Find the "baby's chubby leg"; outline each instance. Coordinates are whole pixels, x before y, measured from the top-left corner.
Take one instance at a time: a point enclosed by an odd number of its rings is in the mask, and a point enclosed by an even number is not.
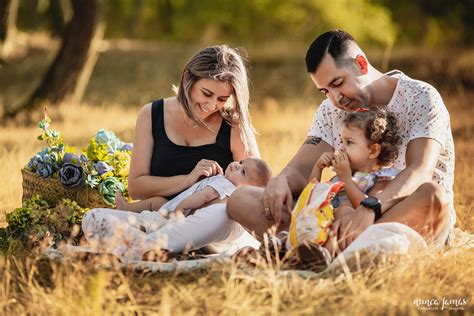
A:
[[[127,202],[120,191],[116,191],[115,197],[116,205],[116,209],[121,210],[132,212],[140,212],[145,210],[158,211],[167,201],[164,197],[154,197],[147,199],[131,203]]]

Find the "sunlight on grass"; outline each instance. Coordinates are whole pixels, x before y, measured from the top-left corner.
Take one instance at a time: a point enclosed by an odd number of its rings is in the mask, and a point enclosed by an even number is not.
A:
[[[208,271],[200,271],[185,275],[141,273],[117,268],[97,269],[90,260],[77,260],[63,264],[30,258],[0,257],[0,314],[57,314],[74,315],[79,313],[87,315],[110,314],[239,314],[243,315],[312,314],[413,314],[421,312],[413,301],[420,299],[466,298],[469,303],[464,312],[472,312],[474,261],[474,251],[457,246],[440,253],[426,253],[399,261],[383,263],[378,268],[355,272],[350,275],[330,275],[323,278],[305,279],[295,274],[283,275],[276,269],[241,269],[236,264],[215,266]],[[280,104],[274,99],[267,98],[252,107],[253,123],[259,133],[257,137],[263,159],[269,162],[275,173],[279,172],[292,157],[304,140],[313,116],[314,107],[297,102]],[[62,131],[65,142],[79,148],[85,147],[89,139],[100,128],[109,128],[127,142],[131,142],[138,107],[127,109],[119,105],[107,105],[99,107],[84,104],[64,106],[56,111],[51,111],[52,128]],[[456,149],[455,205],[458,216],[458,227],[468,231],[474,231],[474,169],[471,162],[474,150],[471,144],[474,128],[471,122],[474,112],[461,98],[455,96],[445,99],[450,111]],[[40,132],[36,127],[8,127],[0,127],[0,172],[2,179],[0,194],[0,224],[5,225],[4,214],[21,205],[22,183],[20,170],[44,144],[36,139]]]
[[[305,279],[295,274],[281,275],[278,269],[242,269],[235,264],[214,266],[211,270],[182,275],[140,273],[117,268],[99,269],[89,260],[77,260],[63,264],[31,258],[0,257],[0,313],[87,315],[110,314],[233,314],[249,315],[304,314],[413,314],[421,312],[413,302],[417,299],[467,298],[469,304],[464,312],[472,311],[472,283],[474,251],[452,246],[442,253],[432,252],[398,261],[381,263],[380,268],[354,272],[350,275],[330,275],[323,278]],[[258,140],[263,158],[268,161],[276,173],[282,169],[303,142],[314,111],[311,106],[297,103],[282,105],[271,99],[267,99],[252,109],[253,122],[259,133]],[[65,142],[80,147],[86,146],[88,139],[100,128],[110,128],[126,141],[131,141],[138,108],[126,109],[118,105],[102,107],[66,105],[53,115],[52,128],[62,131]],[[3,176],[0,192],[0,220],[4,226],[4,214],[21,205],[21,169],[32,155],[45,145],[35,139],[40,134],[36,127],[0,127],[0,172]],[[474,113],[473,109],[465,107],[457,98],[447,99],[451,111],[457,156],[456,163],[455,201],[459,227],[472,232],[474,228],[473,220],[474,176],[470,159],[474,154],[471,143],[473,130],[469,119]]]

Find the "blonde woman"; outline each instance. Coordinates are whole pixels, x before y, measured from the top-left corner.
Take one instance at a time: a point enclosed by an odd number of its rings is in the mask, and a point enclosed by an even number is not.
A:
[[[249,93],[247,73],[243,59],[238,51],[225,45],[207,47],[195,54],[188,62],[184,68],[178,88],[177,96],[161,99],[145,105],[139,112],[135,130],[128,188],[131,197],[135,199],[148,199],[154,197],[158,204],[152,208],[158,210],[161,205],[203,178],[222,173],[232,161],[239,161],[251,156],[256,157],[260,156],[249,114]],[[134,213],[105,209],[94,209],[87,213],[83,222],[83,229],[89,242],[102,246],[107,245],[106,250],[116,254],[123,259],[128,255],[122,254],[131,248],[117,250],[118,244],[141,244],[143,235],[136,231],[135,223],[145,220],[154,221],[153,212]],[[167,243],[162,247],[171,251],[176,251],[203,246],[216,241],[221,241],[229,237],[229,230],[240,234],[244,231],[226,216],[225,207],[212,206],[206,213],[204,209],[192,216],[186,218],[185,226],[181,228],[182,223],[165,232]],[[135,241],[117,239],[117,224]],[[136,254],[130,257],[136,259],[140,256]]]

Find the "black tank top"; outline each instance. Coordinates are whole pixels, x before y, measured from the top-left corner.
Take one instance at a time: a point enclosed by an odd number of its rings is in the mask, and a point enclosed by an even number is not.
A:
[[[164,99],[152,102],[152,109],[151,113],[152,119],[152,132],[154,141],[154,145],[150,168],[150,174],[154,176],[161,176],[165,177],[188,174],[192,171],[198,162],[202,159],[215,160],[224,170],[233,161],[233,157],[230,146],[231,126],[223,119],[219,130],[217,134],[215,143],[198,146],[184,146],[173,143],[168,137],[165,131],[164,120]],[[169,200],[178,194],[167,197]]]

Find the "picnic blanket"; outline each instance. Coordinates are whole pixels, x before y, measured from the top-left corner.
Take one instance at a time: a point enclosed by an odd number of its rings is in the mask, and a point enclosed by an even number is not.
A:
[[[326,270],[322,273],[327,273],[333,271],[340,271],[346,269],[351,266],[351,262],[358,261],[365,256],[370,256],[371,260],[375,260],[392,255],[416,255],[429,247],[424,240],[416,231],[405,225],[398,223],[382,223],[371,226],[363,233],[347,248],[336,257]],[[208,269],[215,264],[228,264],[232,262],[232,257],[228,254],[200,256],[196,259],[190,260],[174,260],[167,262],[141,261],[135,261],[125,264],[120,264],[121,267],[131,268],[137,271],[149,271],[153,273],[174,273],[178,274],[187,273],[197,270]],[[51,259],[62,260],[86,253],[95,254],[99,253],[87,246],[78,246],[66,245],[59,249],[50,247],[45,250],[44,255]],[[456,228],[453,234],[453,238],[450,247],[464,250],[474,248],[474,235]],[[279,271],[279,274],[284,275],[297,274],[304,278],[318,277],[322,274],[309,271],[295,270]]]

